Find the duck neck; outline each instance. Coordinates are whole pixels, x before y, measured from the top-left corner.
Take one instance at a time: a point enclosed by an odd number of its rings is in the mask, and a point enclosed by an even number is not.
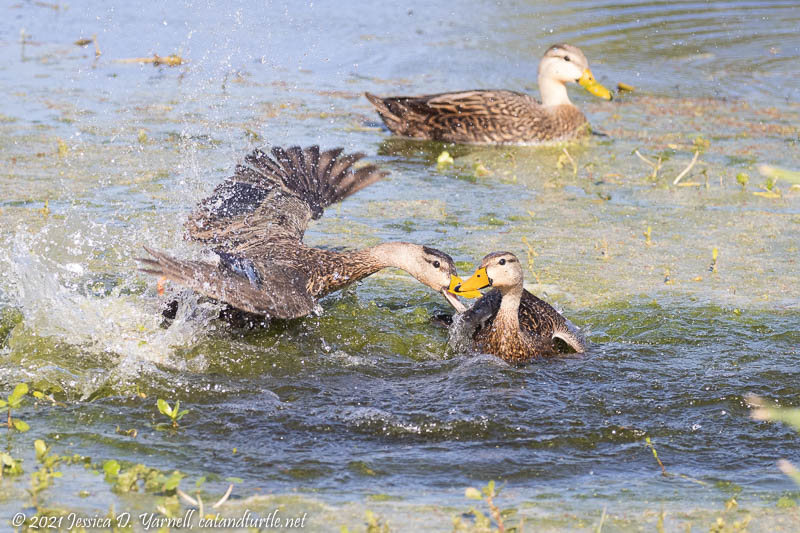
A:
[[[538,82],[543,107],[553,107],[563,105],[572,105],[568,95],[566,86],[563,82],[550,78],[540,76]]]
[[[418,245],[401,242],[390,242],[348,253],[343,253],[312,249],[315,253],[324,254],[324,270],[318,273],[313,282],[312,293],[319,297],[338,290],[363,279],[385,268],[392,267],[401,269],[419,279],[419,267],[415,260],[415,249]]]
[[[409,248],[415,246],[408,243],[397,242],[381,243],[376,246],[349,253],[335,253],[335,260],[331,262],[330,269],[334,272],[324,277],[328,280],[324,289],[325,294],[332,292],[352,283],[359,281],[385,268],[391,267],[398,268],[413,274],[414,270],[413,256],[409,252]]]
[[[403,242],[387,242],[363,250],[360,252],[368,256],[368,262],[376,267],[373,273],[381,269],[391,267],[403,270],[413,275],[417,268],[412,249],[415,245]]]
[[[522,285],[512,288],[507,291],[502,293],[501,303],[497,315],[497,319],[506,327],[516,330],[519,328],[519,308],[523,290]]]

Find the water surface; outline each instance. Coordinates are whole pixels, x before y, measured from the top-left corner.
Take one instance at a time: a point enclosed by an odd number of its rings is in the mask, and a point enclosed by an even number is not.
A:
[[[307,512],[312,528],[361,527],[365,508],[389,518],[393,530],[451,530],[451,517],[468,510],[463,488],[493,479],[506,484],[501,500],[539,530],[594,530],[605,506],[608,531],[653,528],[663,510],[667,530],[708,527],[722,514],[729,523],[752,513],[751,531],[790,530],[797,510],[775,507],[782,496],[797,500],[797,488],[774,467],[778,457],[800,462],[799,437],[787,427],[751,421],[744,397],[753,392],[788,407],[799,403],[800,296],[797,264],[800,194],[780,181],[781,198],[764,198],[759,163],[799,169],[800,115],[800,10],[795,2],[449,2],[445,4],[198,2],[144,9],[118,1],[67,5],[21,2],[4,5],[0,19],[0,143],[3,153],[0,175],[0,381],[5,392],[22,380],[51,393],[65,406],[28,405],[18,413],[33,429],[9,438],[11,455],[24,458],[25,476],[1,481],[3,517],[31,505],[25,490],[36,465],[31,440],[42,437],[57,451],[186,472],[185,491],[206,474],[208,502],[225,491],[227,477],[239,477],[231,510]],[[233,331],[214,319],[216,307],[170,287],[183,303],[180,318],[168,328],[162,327],[155,281],[135,271],[143,244],[200,258],[201,251],[181,238],[187,213],[255,146],[312,144],[364,151],[392,175],[328,211],[306,234],[312,245],[359,247],[393,239],[425,243],[451,253],[465,274],[488,252],[507,249],[521,256],[528,285],[588,331],[592,346],[586,355],[514,369],[491,357],[449,353],[446,331],[430,321],[447,303],[400,272],[388,271],[322,301],[323,315],[248,331]],[[535,148],[456,147],[391,139],[361,93],[410,94],[482,87],[532,91],[539,55],[557,41],[575,43],[585,51],[599,80],[612,88],[620,81],[636,86],[636,92],[602,103],[575,88],[569,92],[602,136],[568,147],[575,171],[558,146]],[[114,495],[101,476],[77,467],[63,467],[64,476],[40,496],[45,503],[103,515],[109,508],[153,511],[160,496]],[[190,408],[180,431],[155,431],[157,397]],[[173,69],[116,60],[179,53],[188,63]],[[706,142],[699,162],[679,188],[670,183]],[[96,33],[102,56],[71,43]],[[437,171],[435,160],[443,148],[455,156],[455,167]],[[633,151],[664,162],[656,178]],[[645,444],[649,436],[671,477],[664,475]],[[734,496],[740,507],[723,514],[724,503]],[[735,177],[742,172],[750,177],[744,190]],[[136,439],[115,431],[137,428]],[[490,172],[476,177],[478,163]]]

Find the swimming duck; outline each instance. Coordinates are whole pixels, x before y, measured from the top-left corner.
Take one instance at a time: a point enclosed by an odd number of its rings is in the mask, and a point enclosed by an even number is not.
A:
[[[215,189],[190,216],[186,225],[188,238],[206,244],[220,258],[217,264],[179,259],[145,246],[150,258],[140,259],[144,266],[142,271],[170,280],[247,313],[274,318],[288,319],[306,316],[314,310],[320,298],[388,267],[400,268],[442,295],[457,310],[462,311],[466,308],[450,290],[461,281],[450,256],[430,247],[404,242],[388,242],[357,251],[339,252],[307,246],[301,241],[310,221],[321,217],[326,207],[347,197],[389,174],[372,165],[353,167],[365,154],[343,154],[342,148],[320,152],[319,147],[313,147],[272,148],[271,156],[258,149],[247,156],[244,165],[238,165],[234,173]]]
[[[484,257],[480,266],[470,278],[455,287],[455,291],[473,291],[492,286],[493,290],[487,293],[460,317],[460,335],[466,335],[474,340],[476,348],[499,357],[512,364],[520,364],[535,359],[557,356],[561,351],[559,344],[565,344],[571,351],[582,353],[586,348],[586,341],[578,329],[551,306],[523,288],[523,270],[517,257],[509,252],[494,252]]]
[[[364,95],[375,107],[388,128],[395,134],[413,138],[460,143],[485,144],[531,144],[579,137],[589,131],[588,122],[582,112],[570,102],[565,83],[577,82],[594,95],[607,100],[612,100],[611,92],[595,80],[585,56],[581,50],[569,44],[559,44],[551,47],[546,51],[538,69],[538,82],[542,100],[541,104],[527,94],[505,90],[475,90],[410,97],[390,97],[382,98],[368,92]]]

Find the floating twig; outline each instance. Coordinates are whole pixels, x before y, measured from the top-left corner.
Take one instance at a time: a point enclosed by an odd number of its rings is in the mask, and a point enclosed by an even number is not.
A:
[[[567,149],[563,147],[563,152],[567,159],[571,164],[573,168],[573,175],[577,175],[578,171],[578,169],[577,165],[575,161],[569,153]]]
[[[176,54],[172,54],[165,57],[155,54],[151,57],[129,58],[115,60],[119,63],[149,63],[155,66],[163,65],[170,66],[177,66],[181,65],[185,62],[182,57]]]
[[[673,185],[677,185],[680,181],[693,167],[697,161],[699,156],[700,150],[696,150],[694,155],[691,161],[687,167],[677,176],[673,182]]]
[[[181,499],[188,504],[194,506],[198,506],[198,501],[196,500],[191,496],[180,489],[176,489],[176,493],[179,497]]]
[[[198,515],[201,517],[205,516],[204,509],[204,505],[202,499],[198,493],[196,499],[179,489],[176,489],[176,494],[186,503],[193,506],[197,507],[198,511]]]
[[[650,177],[652,179],[656,179],[659,170],[660,170],[662,163],[662,158],[663,157],[659,156],[656,162],[651,161],[651,160],[644,156],[636,149],[634,152],[641,160],[653,168],[653,171]]]
[[[600,519],[600,521],[595,531],[595,533],[601,533],[604,523],[605,519],[607,515],[607,510],[606,506],[604,506]]]
[[[219,501],[212,505],[212,508],[216,509],[217,508],[223,505],[229,498],[231,494],[234,487],[234,485],[230,484],[226,492]]]
[[[94,44],[95,56],[99,57],[101,54],[97,40],[97,35],[93,34],[91,38],[82,38],[75,41],[74,44],[78,46],[84,47],[90,44]]]

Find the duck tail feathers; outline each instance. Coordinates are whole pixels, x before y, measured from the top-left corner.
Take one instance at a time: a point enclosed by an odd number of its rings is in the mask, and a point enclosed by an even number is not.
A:
[[[399,131],[399,130],[404,121],[389,107],[389,102],[394,102],[400,99],[396,98],[382,98],[369,92],[365,92],[364,95],[376,109],[379,114],[389,129],[393,132]]]

